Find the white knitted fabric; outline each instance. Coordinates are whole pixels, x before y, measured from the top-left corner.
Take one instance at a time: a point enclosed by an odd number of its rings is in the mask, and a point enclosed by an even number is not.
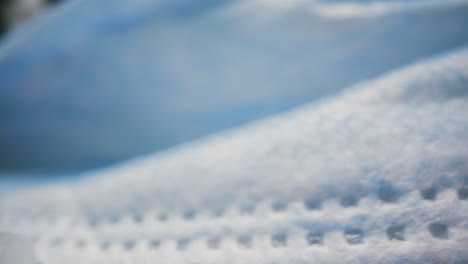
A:
[[[348,88],[327,98],[279,115],[114,167],[88,173],[77,180],[36,186],[0,194],[0,231],[24,236],[32,240],[37,261],[43,264],[91,263],[102,264],[198,263],[257,264],[287,263],[292,264],[321,263],[468,263],[468,48],[462,48],[420,62]]]

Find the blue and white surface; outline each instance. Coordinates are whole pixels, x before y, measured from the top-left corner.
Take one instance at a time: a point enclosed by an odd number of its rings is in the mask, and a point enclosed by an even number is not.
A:
[[[68,173],[110,164],[143,154],[165,149],[308,103],[335,95],[357,82],[376,77],[396,68],[465,46],[468,42],[468,5],[466,1],[354,2],[332,1],[172,1],[83,0],[69,2],[32,21],[5,39],[0,50],[0,166],[11,171],[21,170],[25,173],[54,171]]]
[[[208,4],[117,1],[104,17],[91,11],[99,10],[96,1],[74,1],[11,36],[0,50],[0,64],[18,67],[0,67],[0,77],[9,85],[1,90],[1,105],[5,118],[2,135],[33,153],[41,152],[54,168],[61,162],[83,162],[79,155],[98,153],[93,158],[109,157],[130,145],[138,154],[147,151],[136,147],[140,142],[152,150],[203,137],[194,141],[107,169],[88,172],[78,179],[3,192],[0,196],[0,230],[23,235],[33,240],[36,258],[42,263],[293,263],[464,263],[468,261],[468,51],[468,3],[464,1],[357,2],[263,1],[228,2],[214,6]],[[54,160],[55,155],[66,153],[60,145],[41,150],[41,140],[54,133],[77,139],[76,157]],[[47,36],[58,30],[75,38],[58,38],[52,47]],[[122,112],[115,121],[118,136],[107,124],[117,109]],[[85,10],[91,17],[85,22],[79,19]],[[280,114],[271,115],[304,103],[308,104]],[[268,115],[265,119],[248,124],[244,123]],[[39,123],[44,130],[30,129]],[[135,141],[129,142],[128,135],[135,135]],[[85,115],[96,117],[94,124]],[[63,108],[62,116],[52,116]],[[26,134],[38,131],[36,138]],[[237,128],[222,132],[226,128],[241,125]]]

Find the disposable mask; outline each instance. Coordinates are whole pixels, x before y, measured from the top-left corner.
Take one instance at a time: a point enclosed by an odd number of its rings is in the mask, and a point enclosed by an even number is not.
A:
[[[195,141],[108,168],[89,172],[74,180],[45,184],[2,193],[0,197],[0,230],[8,235],[0,236],[0,245],[9,245],[10,253],[6,263],[109,263],[243,263],[269,264],[277,263],[466,263],[468,259],[468,100],[468,49],[460,48],[436,56],[328,94],[328,98],[311,100],[307,105]],[[458,11],[466,6],[460,4],[443,8]],[[24,258],[15,262],[21,255],[19,248],[25,248]],[[411,12],[397,9],[391,12]]]

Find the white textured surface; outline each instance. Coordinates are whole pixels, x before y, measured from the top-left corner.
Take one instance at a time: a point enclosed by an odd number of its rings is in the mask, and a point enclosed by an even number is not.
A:
[[[359,81],[377,77],[387,72],[427,58],[468,45],[468,0],[421,0],[405,2],[393,1],[371,1],[247,0],[243,1],[183,0],[71,0],[47,11],[48,15],[35,18],[4,39],[0,46],[0,167],[8,169],[78,169],[98,166],[163,149],[194,140],[305,104],[333,96]]]
[[[31,242],[26,238],[20,235],[10,233],[6,233],[0,232],[0,263],[5,264],[35,264],[36,262],[33,251]]]
[[[378,79],[357,85],[332,98],[223,134],[91,175],[77,182],[50,185],[4,194],[0,199],[0,228],[28,235],[36,240],[35,249],[40,260],[45,264],[62,263],[238,263],[464,263],[468,260],[468,148],[468,50],[464,49],[389,74]]]

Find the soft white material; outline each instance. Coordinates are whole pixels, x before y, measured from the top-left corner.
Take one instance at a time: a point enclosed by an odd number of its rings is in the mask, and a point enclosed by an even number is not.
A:
[[[4,194],[0,199],[1,229],[28,235],[35,239],[36,255],[42,263],[240,263],[466,263],[468,259],[468,129],[468,49],[463,49],[389,74],[378,79],[357,85],[334,97],[236,130],[113,168],[90,174],[78,182],[48,185]]]
[[[0,167],[10,169],[78,169],[98,166],[137,155],[164,149],[255,120],[334,95],[358,81],[376,77],[389,71],[435,55],[468,45],[468,0],[364,1],[254,0],[227,1],[207,0],[69,0],[25,25],[5,38],[0,46]]]
[[[467,44],[467,1],[358,2],[334,1],[242,1],[212,12],[188,8],[181,11],[187,2],[172,7],[153,1],[108,0],[115,4],[103,14],[98,1],[77,1],[15,34],[0,47],[0,107],[2,111],[0,133],[14,152],[41,153],[40,159],[61,163],[60,151],[42,149],[43,140],[87,114],[90,102],[93,115],[106,104],[101,121],[120,107],[119,95],[110,99],[110,90],[124,95],[135,92],[125,127],[143,132],[135,140],[146,146],[161,126],[153,113],[160,113],[174,138],[191,139],[226,127],[227,116],[236,117],[239,124],[262,115],[237,112],[245,106],[262,104],[269,114],[310,100],[310,105],[265,120],[115,167],[89,173],[78,180],[0,192],[0,231],[15,234],[0,237],[0,264],[18,264],[21,257],[30,262],[34,255],[25,247],[24,255],[16,254],[21,236],[31,239],[38,262],[43,264],[94,263],[100,264],[199,263],[207,264],[336,263],[468,263],[468,49],[439,54]],[[88,130],[74,125],[72,132],[61,134],[93,147],[86,151],[115,152],[97,144],[110,135],[96,133],[93,141],[80,141],[81,131],[100,131],[99,122],[83,119],[98,126]],[[432,55],[439,56],[351,87],[347,85]],[[79,118],[62,120],[53,118],[64,106]],[[128,133],[109,141],[127,146]],[[181,123],[194,113],[198,117],[193,124]],[[142,67],[142,57],[152,66],[160,62],[160,67]],[[193,45],[201,40],[211,40],[211,45]],[[43,135],[35,129],[37,121],[45,131]],[[86,21],[81,20],[80,11],[90,15]],[[64,101],[69,94],[65,88],[77,93]],[[217,100],[205,100],[206,95],[214,96]],[[2,252],[15,253],[3,258]],[[138,63],[124,63],[136,58]]]
[[[6,233],[0,233],[0,263],[7,264],[35,264],[36,262],[32,248],[31,242],[28,239],[16,234]]]

